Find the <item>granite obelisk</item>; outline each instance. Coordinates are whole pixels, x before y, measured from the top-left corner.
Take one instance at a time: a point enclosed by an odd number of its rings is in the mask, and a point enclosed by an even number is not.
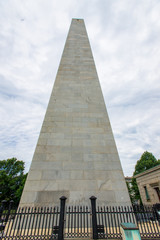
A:
[[[119,205],[130,204],[130,201],[119,158],[111,128],[100,85],[97,74],[84,22],[82,19],[72,19],[70,28],[62,56],[53,89],[50,99],[33,158],[27,179],[21,199],[20,206],[36,206],[53,205],[59,203],[59,199],[62,195],[66,196],[69,204],[83,204],[89,203],[89,199],[92,195],[96,196],[98,204],[112,204]]]

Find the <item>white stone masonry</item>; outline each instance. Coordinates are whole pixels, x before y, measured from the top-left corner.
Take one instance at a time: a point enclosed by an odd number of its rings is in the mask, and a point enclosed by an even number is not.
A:
[[[89,198],[93,195],[97,197],[97,204],[119,205],[130,204],[130,201],[120,162],[109,120],[104,101],[93,58],[83,19],[73,19],[71,25],[59,67],[53,90],[50,99],[42,127],[29,172],[20,203],[20,206],[49,206],[59,203],[59,199],[62,195],[66,196],[68,204],[87,204],[90,202]]]

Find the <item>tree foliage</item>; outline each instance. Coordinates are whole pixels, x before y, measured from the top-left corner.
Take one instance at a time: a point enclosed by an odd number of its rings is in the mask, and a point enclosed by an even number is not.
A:
[[[134,173],[133,175],[139,174],[140,173],[157,165],[160,164],[160,160],[157,160],[152,153],[145,151],[142,155],[140,159],[141,160],[138,160],[136,164]]]
[[[5,200],[9,201],[12,200],[16,203],[14,204],[18,204],[22,193],[27,174],[24,174],[24,162],[22,161],[17,160],[16,158],[11,158],[13,159],[1,160],[0,163],[0,193],[1,191],[0,197],[0,201]]]
[[[132,188],[131,186],[132,191],[132,195],[131,202],[134,203],[140,203],[141,205],[142,202],[140,194],[137,183],[135,178],[133,176],[132,181]]]
[[[126,180],[126,183],[128,190],[131,202],[133,202],[133,195],[132,186],[130,186],[130,185]]]

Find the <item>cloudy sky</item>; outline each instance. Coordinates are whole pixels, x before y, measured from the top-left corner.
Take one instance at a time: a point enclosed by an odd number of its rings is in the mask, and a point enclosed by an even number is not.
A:
[[[70,24],[72,18],[83,18],[85,22],[106,104],[115,138],[125,176],[131,176],[134,170],[135,164],[145,150],[153,153],[158,160],[160,156],[160,62],[160,0],[154,0],[61,0],[1,0],[0,3],[0,160],[15,157],[26,162],[26,171],[28,171],[51,92],[68,31]]]

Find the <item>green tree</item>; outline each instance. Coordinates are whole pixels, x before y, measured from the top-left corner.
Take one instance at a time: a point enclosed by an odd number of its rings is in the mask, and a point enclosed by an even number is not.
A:
[[[140,194],[137,183],[135,178],[133,176],[132,181],[132,198],[131,199],[132,203],[137,203],[138,202],[142,203],[142,201],[140,195]]]
[[[157,160],[152,153],[145,151],[142,155],[140,159],[141,160],[138,160],[136,164],[134,173],[133,175],[139,174],[140,173],[157,165],[160,164],[160,163],[159,159],[157,162]]]
[[[15,204],[18,204],[22,193],[27,174],[24,174],[24,162],[22,161],[17,160],[16,158],[11,158],[13,159],[1,160],[0,163],[0,193],[1,191],[0,197],[0,201],[5,200],[9,201],[12,200],[13,200]]]
[[[127,181],[126,183],[128,190],[131,202],[133,202],[133,195],[132,186],[130,186],[130,185]]]

